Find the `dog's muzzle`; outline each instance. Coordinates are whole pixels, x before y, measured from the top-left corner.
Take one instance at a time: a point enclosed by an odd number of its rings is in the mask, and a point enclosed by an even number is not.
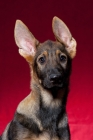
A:
[[[60,73],[56,74],[57,73],[54,73],[47,75],[46,79],[45,77],[43,83],[44,87],[50,89],[54,87],[62,87],[63,85],[63,79],[61,74]]]
[[[49,77],[50,82],[53,84],[61,83],[62,82],[62,78],[60,74],[51,74]]]

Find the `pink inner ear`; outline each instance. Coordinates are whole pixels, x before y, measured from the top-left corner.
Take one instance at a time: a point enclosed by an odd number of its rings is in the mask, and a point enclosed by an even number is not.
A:
[[[61,27],[59,27],[56,35],[58,36],[59,39],[60,37],[60,41],[66,45],[68,48],[70,41],[71,35],[68,35],[70,34]]]
[[[26,52],[31,55],[34,55],[35,53],[35,47],[33,43],[34,42],[32,42],[27,39],[23,40],[23,38],[20,43],[21,45],[21,49],[22,49]]]

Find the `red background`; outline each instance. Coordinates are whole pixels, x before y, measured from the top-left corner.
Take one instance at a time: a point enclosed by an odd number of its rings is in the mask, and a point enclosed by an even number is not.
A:
[[[52,28],[51,24],[53,16],[57,16],[63,20],[67,25],[70,29],[73,36],[77,41],[77,54],[73,62],[73,68],[71,77],[70,88],[70,92],[68,97],[67,108],[71,133],[71,140],[93,140],[93,90],[92,92],[93,78],[93,1],[91,0],[62,0],[46,0],[48,1],[40,0],[4,0],[0,2],[0,134],[2,133],[6,125],[13,117],[15,111],[18,104],[23,98],[29,94],[30,90],[30,78],[29,67],[25,60],[18,54],[18,49],[15,44],[14,37],[14,27],[16,19],[20,19],[26,24],[37,39],[42,42],[48,39],[54,40],[54,36],[52,32]]]

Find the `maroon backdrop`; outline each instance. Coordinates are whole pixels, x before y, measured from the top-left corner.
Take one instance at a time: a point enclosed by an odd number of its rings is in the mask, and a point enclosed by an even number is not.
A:
[[[48,1],[40,0],[14,0],[4,0],[0,2],[0,134],[2,133],[6,125],[13,117],[15,111],[18,104],[23,98],[29,94],[30,90],[30,80],[29,67],[25,60],[18,54],[18,49],[14,41],[14,27],[16,19],[20,19],[26,24],[37,39],[42,42],[48,39],[54,40],[54,36],[52,32],[52,28],[51,24],[53,16],[57,16],[63,20],[71,30],[73,36],[77,41],[77,55],[73,62],[73,68],[71,77],[70,88],[70,92],[68,97],[67,108],[71,133],[71,140],[93,140],[93,93],[92,89],[93,81],[92,83],[93,75],[93,0],[80,0],[82,1],[76,0],[46,0]]]

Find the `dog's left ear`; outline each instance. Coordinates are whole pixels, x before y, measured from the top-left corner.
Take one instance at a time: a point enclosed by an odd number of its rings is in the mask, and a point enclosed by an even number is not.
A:
[[[28,62],[32,63],[32,60],[35,55],[36,51],[36,46],[37,46],[39,42],[37,41],[33,35],[29,30],[25,24],[20,20],[17,20],[15,26],[14,33],[15,41],[18,47],[19,47],[19,51],[20,55],[24,57]]]
[[[68,55],[72,58],[74,58],[74,57],[76,54],[76,46],[77,44],[75,40],[72,36],[68,28],[63,21],[58,18],[59,17],[54,17],[53,20],[52,24],[53,32],[57,40],[64,44],[68,53],[70,54]]]

